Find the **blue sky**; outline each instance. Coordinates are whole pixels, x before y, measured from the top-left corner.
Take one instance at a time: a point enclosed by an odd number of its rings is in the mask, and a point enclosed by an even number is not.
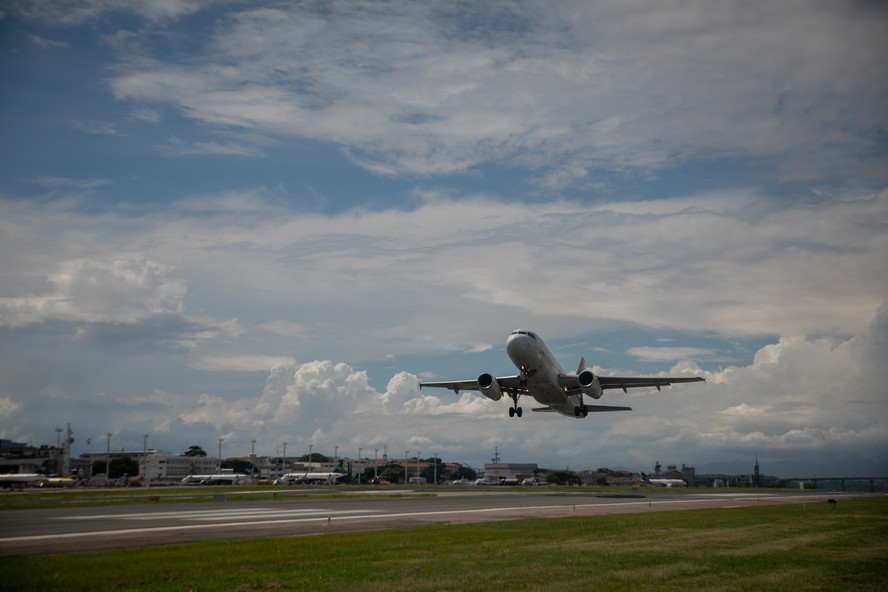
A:
[[[71,421],[80,453],[111,430],[115,448],[140,448],[145,433],[151,446],[176,452],[225,439],[224,454],[274,453],[285,439],[293,450],[407,449],[481,466],[497,445],[504,460],[550,466],[651,468],[655,461],[711,467],[759,458],[765,471],[787,475],[887,472],[886,371],[888,252],[886,9],[877,3],[584,3],[238,2],[89,0],[76,2],[9,2],[0,14],[0,437],[37,444],[54,442],[55,428]],[[510,421],[506,406],[472,394],[418,391],[418,381],[513,373],[502,348],[507,334],[518,326],[538,331],[569,370],[582,355],[602,373],[702,374],[709,382],[656,392],[607,393],[609,404],[631,404],[635,411],[575,421],[541,414]]]

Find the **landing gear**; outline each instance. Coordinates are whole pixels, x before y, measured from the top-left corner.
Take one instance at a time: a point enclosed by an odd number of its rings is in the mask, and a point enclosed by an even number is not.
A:
[[[588,416],[588,410],[585,405],[583,400],[583,396],[584,395],[580,394],[580,398],[579,405],[574,407],[574,413],[575,417],[580,418],[580,417],[584,418]]]
[[[518,406],[518,401],[521,395],[519,394],[517,390],[513,390],[508,393],[513,402],[513,406],[509,410],[509,418],[517,417],[522,417],[522,408]]]

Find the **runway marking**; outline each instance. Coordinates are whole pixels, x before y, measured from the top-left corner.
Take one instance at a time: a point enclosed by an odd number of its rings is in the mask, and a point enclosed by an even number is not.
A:
[[[144,521],[171,519],[178,519],[188,521],[204,521],[231,522],[250,521],[256,518],[286,518],[319,515],[327,516],[345,514],[366,513],[366,510],[333,510],[321,508],[301,509],[254,508],[244,509],[220,509],[216,510],[153,512],[59,517],[55,520],[80,521],[91,521],[105,519]]]

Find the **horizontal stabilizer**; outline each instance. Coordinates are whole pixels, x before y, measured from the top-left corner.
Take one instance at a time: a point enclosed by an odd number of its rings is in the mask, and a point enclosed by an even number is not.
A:
[[[534,412],[557,412],[556,410],[550,407],[543,407],[541,408],[535,408],[531,410]]]
[[[590,413],[597,412],[622,411],[631,411],[632,407],[618,406],[592,405],[585,405],[586,411]]]

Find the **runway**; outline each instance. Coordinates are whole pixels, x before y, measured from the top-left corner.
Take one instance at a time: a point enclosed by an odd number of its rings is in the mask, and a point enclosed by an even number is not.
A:
[[[4,510],[0,516],[0,556],[45,554],[184,543],[204,540],[303,535],[410,527],[419,525],[452,524],[536,518],[686,510],[705,508],[726,508],[793,503],[826,503],[823,493],[768,493],[662,492],[651,490],[632,495],[616,495],[514,489],[501,492],[444,492],[431,495],[414,495],[407,493],[402,497],[379,495],[359,495],[326,499],[292,497],[251,502],[177,503],[21,510]]]

